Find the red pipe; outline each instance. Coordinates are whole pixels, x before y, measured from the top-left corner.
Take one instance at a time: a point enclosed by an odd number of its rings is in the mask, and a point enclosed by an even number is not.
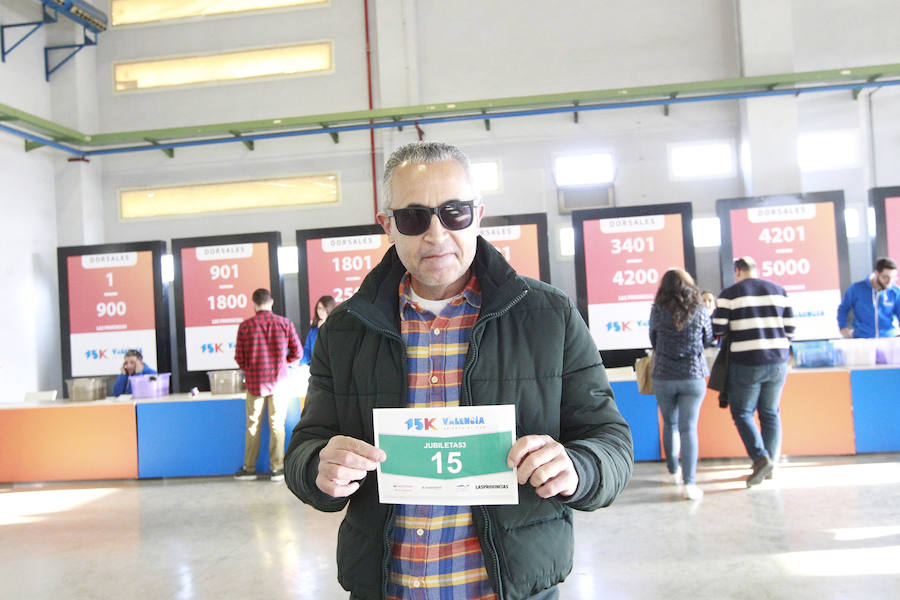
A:
[[[371,51],[369,31],[369,17],[368,0],[364,0],[365,32],[365,42],[368,92],[368,106],[369,110],[373,110],[372,89],[371,56]],[[373,196],[373,206],[376,217],[378,213],[378,200],[375,153],[374,129],[370,129],[370,146]]]

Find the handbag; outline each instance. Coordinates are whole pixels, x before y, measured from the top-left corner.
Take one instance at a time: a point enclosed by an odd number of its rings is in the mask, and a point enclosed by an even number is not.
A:
[[[719,407],[724,408],[728,407],[727,394],[727,382],[729,366],[730,344],[727,336],[723,338],[720,350],[714,361],[711,369],[707,387],[715,391],[719,391]]]
[[[652,375],[654,360],[652,353],[647,356],[642,357],[636,360],[634,367],[639,393],[649,395],[654,395]]]

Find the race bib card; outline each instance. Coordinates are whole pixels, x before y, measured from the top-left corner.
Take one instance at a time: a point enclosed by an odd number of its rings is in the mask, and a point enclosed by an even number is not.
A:
[[[385,451],[387,458],[377,469],[380,502],[385,503],[436,505],[482,505],[518,503],[518,487],[515,470],[507,465],[507,456],[515,440],[515,405],[498,405],[473,407],[373,409],[375,445]]]

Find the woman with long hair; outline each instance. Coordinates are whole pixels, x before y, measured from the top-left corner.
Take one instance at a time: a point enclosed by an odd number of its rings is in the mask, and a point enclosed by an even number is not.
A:
[[[299,365],[309,364],[317,337],[319,329],[326,320],[336,305],[335,299],[329,295],[319,297],[315,306],[315,313],[311,322],[311,327],[306,337],[303,350],[303,355]]]
[[[679,483],[679,469],[683,480],[682,497],[689,500],[700,500],[704,493],[695,483],[698,452],[697,424],[701,404],[706,392],[705,379],[709,372],[703,349],[712,338],[710,317],[702,302],[700,292],[688,273],[680,269],[671,269],[663,275],[651,309],[649,327],[651,344],[654,350],[654,363],[652,374],[655,393],[663,419],[663,441],[667,468],[675,484]]]

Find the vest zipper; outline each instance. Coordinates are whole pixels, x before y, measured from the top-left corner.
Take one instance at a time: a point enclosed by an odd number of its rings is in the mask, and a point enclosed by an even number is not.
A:
[[[460,394],[461,403],[472,406],[471,398],[469,393],[470,385],[471,369],[478,357],[478,346],[474,330],[482,331],[486,322],[503,315],[526,295],[528,290],[526,289],[509,303],[501,310],[481,316],[473,328],[470,340],[470,347],[469,356],[463,369],[463,387]],[[485,558],[485,566],[496,585],[497,595],[500,600],[504,598],[502,579],[500,575],[499,557],[491,535],[491,519],[486,506],[482,505],[476,507],[481,511],[484,521],[484,530],[479,537],[482,553]],[[486,543],[488,547],[488,553],[484,552]]]

